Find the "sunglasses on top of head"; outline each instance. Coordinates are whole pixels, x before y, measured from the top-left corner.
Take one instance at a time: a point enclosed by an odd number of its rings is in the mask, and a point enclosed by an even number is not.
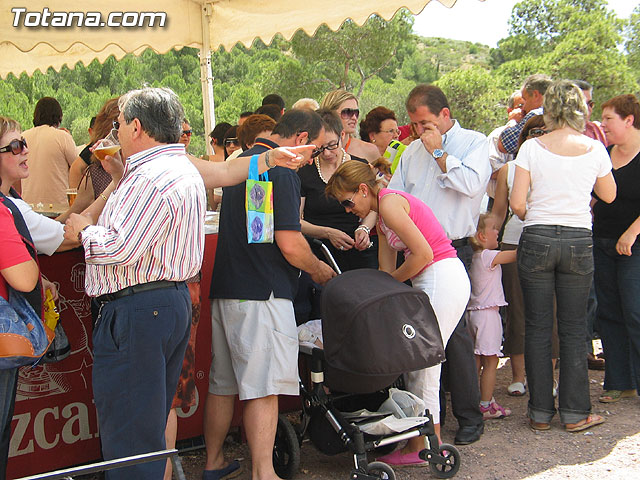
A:
[[[343,108],[340,112],[340,116],[344,119],[348,119],[354,116],[358,119],[360,112],[358,108],[352,109],[354,108]]]
[[[19,155],[27,147],[27,143],[23,136],[21,139],[15,139],[10,142],[7,146],[0,148],[0,153],[10,152],[14,155]]]

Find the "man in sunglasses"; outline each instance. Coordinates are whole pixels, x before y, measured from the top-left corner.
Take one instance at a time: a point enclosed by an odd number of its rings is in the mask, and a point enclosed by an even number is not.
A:
[[[245,401],[243,419],[252,457],[253,478],[275,478],[272,459],[278,412],[278,395],[298,395],[297,355],[298,351],[297,334],[293,303],[300,269],[308,272],[316,283],[325,284],[334,274],[333,270],[314,255],[301,233],[300,216],[300,180],[295,171],[283,168],[269,170],[269,179],[273,184],[273,199],[275,243],[248,244],[245,205],[246,183],[225,188],[221,210],[219,235],[211,287],[212,333],[213,354],[205,412],[205,437],[207,456],[204,479],[230,478],[239,472],[240,466],[237,461],[225,462],[222,449],[233,414],[235,395]],[[306,110],[291,110],[283,115],[268,138],[257,138],[253,146],[241,154],[240,160],[265,152],[273,155],[275,148],[310,144],[321,145],[325,142],[322,120],[317,113]],[[306,161],[310,161],[311,149],[303,153]]]
[[[407,192],[417,197],[429,206],[442,226],[465,267],[469,270],[473,251],[468,239],[475,233],[480,210],[480,206],[491,172],[488,156],[488,140],[483,134],[462,128],[458,122],[452,118],[447,98],[437,86],[423,84],[415,87],[410,93],[406,102],[406,106],[413,129],[421,136],[404,150],[388,188]],[[451,393],[453,412],[460,426],[455,438],[455,444],[467,444],[477,441],[483,432],[483,417],[480,411],[480,396],[473,344],[466,328],[466,320],[464,315],[450,338],[445,350],[446,358],[442,376],[449,379],[448,386]]]
[[[609,146],[603,129],[599,124],[590,120],[594,105],[594,102],[592,98],[593,92],[593,87],[589,82],[582,80],[574,80],[573,82],[580,88],[585,97],[588,109],[588,115],[586,125],[583,134],[602,143],[606,146]]]

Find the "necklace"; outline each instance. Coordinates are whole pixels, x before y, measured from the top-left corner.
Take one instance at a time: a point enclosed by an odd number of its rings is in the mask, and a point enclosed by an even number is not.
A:
[[[325,179],[321,171],[320,160],[319,162],[319,157],[315,157],[315,165],[320,179],[326,184],[329,182]],[[340,164],[344,163],[345,159],[345,150],[341,148],[342,154]]]

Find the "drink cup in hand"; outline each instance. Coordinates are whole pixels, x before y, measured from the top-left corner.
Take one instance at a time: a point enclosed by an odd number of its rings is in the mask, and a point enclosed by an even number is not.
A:
[[[103,139],[98,141],[94,146],[92,150],[94,155],[101,161],[105,160],[106,156],[114,156],[120,150],[120,146],[118,140],[111,131],[108,136]]]

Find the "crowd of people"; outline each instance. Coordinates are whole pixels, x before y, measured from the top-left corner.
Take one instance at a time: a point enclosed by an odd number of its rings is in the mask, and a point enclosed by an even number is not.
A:
[[[177,96],[167,88],[143,88],[107,101],[91,123],[89,144],[77,149],[70,134],[60,127],[62,108],[54,98],[42,98],[35,107],[34,128],[25,131],[12,119],[0,116],[0,302],[21,291],[39,313],[44,290],[57,295],[55,284],[40,275],[34,256],[82,247],[86,263],[85,292],[93,299],[93,387],[104,459],[112,459],[174,447],[177,427],[176,409],[194,405],[195,383],[187,381],[194,368],[195,334],[200,318],[200,273],[204,252],[204,221],[206,209],[220,210],[219,235],[211,286],[212,355],[204,419],[206,451],[205,480],[232,478],[243,470],[238,460],[226,461],[223,449],[238,397],[243,403],[243,423],[251,455],[252,479],[276,479],[271,459],[278,417],[278,396],[298,394],[298,324],[318,317],[322,286],[336,276],[311,238],[324,242],[343,270],[376,268],[427,293],[435,313],[446,355],[444,364],[405,374],[405,388],[422,399],[433,418],[437,438],[446,412],[443,392],[450,392],[452,412],[459,425],[453,442],[462,446],[480,440],[486,421],[511,415],[495,398],[528,395],[529,426],[535,431],[550,430],[555,413],[568,433],[582,431],[605,421],[590,406],[588,368],[605,368],[605,383],[599,402],[612,403],[636,395],[640,387],[640,305],[638,299],[640,211],[640,104],[634,95],[619,95],[602,104],[602,122],[591,121],[593,87],[583,80],[555,80],[536,73],[506,100],[506,123],[487,136],[457,122],[444,91],[433,85],[417,85],[406,97],[409,125],[399,127],[396,112],[380,105],[361,117],[357,97],[344,90],[329,91],[320,103],[304,97],[287,110],[280,95],[269,94],[255,112],[243,112],[236,125],[219,123],[210,134],[211,155],[200,159],[186,152],[193,132]],[[247,241],[247,178],[253,162],[272,184],[273,239],[265,244]],[[0,479],[4,479],[18,376],[16,368],[0,370]],[[108,471],[107,478],[172,478],[169,462],[156,461]],[[426,446],[421,436],[378,459],[394,466],[429,465],[417,455]],[[78,192],[75,202],[55,220],[34,212],[35,203],[64,203],[69,186]],[[498,359],[509,355],[513,378],[506,392],[495,391]],[[120,151],[98,160],[96,152],[107,135],[116,139]],[[603,357],[593,355],[594,331],[602,338]]]

